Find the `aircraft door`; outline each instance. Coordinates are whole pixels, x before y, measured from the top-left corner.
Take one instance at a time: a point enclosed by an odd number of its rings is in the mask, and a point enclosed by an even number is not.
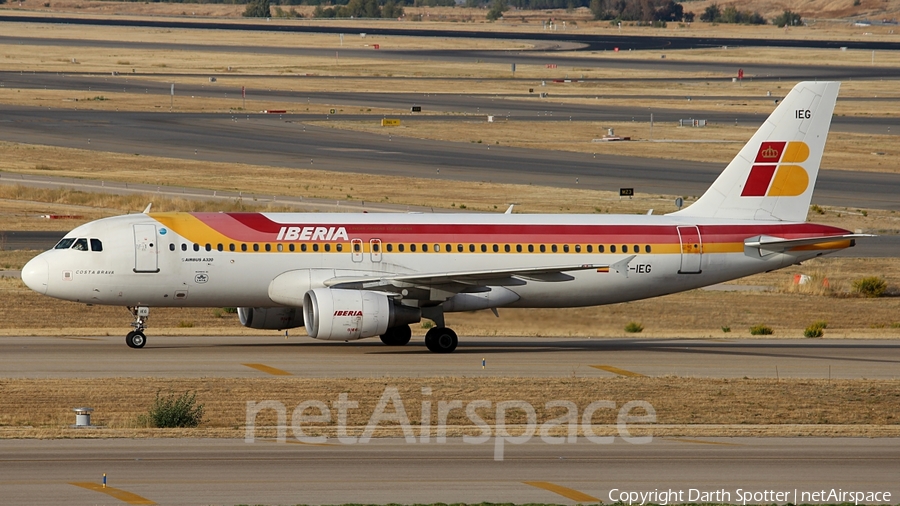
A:
[[[681,248],[681,266],[678,274],[701,273],[702,246],[702,242],[698,226],[679,226],[677,229],[679,236]]]
[[[133,224],[135,247],[135,261],[134,272],[139,273],[158,273],[160,270],[158,266],[158,246],[157,227],[153,224]]]
[[[351,246],[352,262],[362,262],[363,258],[363,244],[361,239],[356,238],[351,240]]]
[[[381,250],[382,244],[380,239],[370,239],[370,246],[371,262],[380,262],[382,258],[382,252]]]

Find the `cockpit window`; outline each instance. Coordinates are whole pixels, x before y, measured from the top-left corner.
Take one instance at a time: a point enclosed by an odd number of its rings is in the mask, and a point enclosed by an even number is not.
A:
[[[102,243],[99,239],[92,238],[90,239],[91,251],[98,252],[99,252],[103,250]]]
[[[53,248],[56,249],[69,249],[75,241],[75,239],[73,238],[64,238]]]
[[[88,251],[88,244],[87,239],[83,238],[78,238],[75,242],[72,248],[72,249],[82,251]]]

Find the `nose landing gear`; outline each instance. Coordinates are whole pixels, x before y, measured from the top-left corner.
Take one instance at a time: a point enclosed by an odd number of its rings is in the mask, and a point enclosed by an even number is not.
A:
[[[127,334],[125,340],[127,345],[131,348],[142,348],[146,343],[146,337],[143,332],[145,328],[145,324],[146,320],[149,316],[149,307],[138,306],[136,307],[128,307],[128,308],[135,320],[130,325],[135,329]]]

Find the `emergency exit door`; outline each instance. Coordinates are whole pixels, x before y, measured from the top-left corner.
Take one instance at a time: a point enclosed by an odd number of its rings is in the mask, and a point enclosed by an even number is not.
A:
[[[679,226],[677,229],[680,241],[681,249],[681,266],[678,274],[692,274],[701,272],[702,248],[702,242],[698,226]]]

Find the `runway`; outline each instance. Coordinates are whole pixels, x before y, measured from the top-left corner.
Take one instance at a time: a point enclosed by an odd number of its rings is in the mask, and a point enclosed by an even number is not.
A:
[[[482,181],[615,191],[622,187],[633,187],[637,193],[661,195],[701,195],[723,169],[720,164],[559,151],[551,151],[457,142],[449,142],[393,137],[305,125],[306,116],[241,115],[232,117],[215,114],[182,114],[55,110],[21,107],[5,107],[0,140],[115,152],[221,162],[234,162],[283,167],[302,167],[343,172],[420,177],[438,180]],[[900,174],[849,171],[824,169],[819,176],[813,202],[824,205],[900,210]]]
[[[614,377],[622,375],[709,377],[718,378],[808,378],[891,379],[900,377],[900,343],[894,340],[830,339],[738,339],[534,338],[460,337],[460,346],[453,354],[439,355],[428,352],[420,336],[402,348],[385,347],[377,338],[346,343],[317,341],[304,336],[283,337],[275,332],[268,336],[157,336],[149,329],[147,346],[137,351],[125,346],[126,321],[123,317],[123,335],[83,337],[0,337],[0,369],[7,378],[183,377],[271,377],[271,373],[245,365],[260,364],[280,374],[314,378],[359,377],[381,378],[386,377],[496,376],[517,377]]]
[[[837,490],[890,493],[885,503],[894,503],[900,492],[896,472],[900,462],[900,439],[741,438],[655,439],[648,444],[630,444],[617,438],[613,444],[594,444],[583,439],[577,444],[547,444],[536,438],[522,445],[505,444],[502,461],[494,461],[494,441],[472,445],[455,438],[443,443],[407,443],[402,439],[375,440],[366,444],[320,446],[256,441],[199,439],[0,440],[0,480],[5,502],[12,504],[174,504],[285,504],[484,503],[614,503],[626,492],[674,491],[674,502],[741,502],[740,497],[750,492],[751,503],[775,503],[761,499],[766,491],[786,493],[780,502],[839,502],[802,500],[802,493]],[[692,490],[729,493],[718,501],[690,501]],[[99,487],[105,472],[111,491]]]

